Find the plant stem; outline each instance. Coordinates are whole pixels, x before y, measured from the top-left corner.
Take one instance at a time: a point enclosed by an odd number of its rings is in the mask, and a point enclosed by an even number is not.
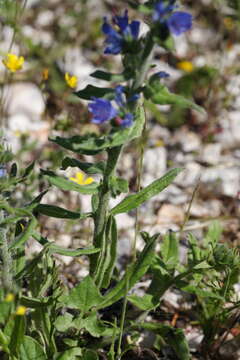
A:
[[[133,94],[143,83],[151,62],[152,60],[154,43],[153,41],[153,37],[151,32],[150,30],[146,37],[146,43],[141,58],[141,63],[138,70],[137,71],[137,75],[135,80],[133,83],[132,88]]]
[[[108,208],[110,196],[110,191],[109,182],[110,178],[114,175],[115,169],[123,146],[117,146],[119,147],[110,148],[108,151],[108,157],[106,167],[104,174],[100,192],[99,197],[99,204],[97,210],[95,214],[94,223],[94,230],[93,243],[94,247],[98,247],[102,249],[101,244],[102,242],[104,229],[107,217]],[[152,57],[153,50],[154,44],[152,37],[151,31],[150,30],[146,38],[146,43],[141,56],[142,61],[137,72],[136,77],[132,85],[131,92],[134,93],[144,81],[146,74],[149,68]],[[99,260],[102,255],[101,252],[91,256],[90,263],[90,274],[94,277]]]
[[[108,157],[106,167],[104,174],[99,197],[99,204],[95,215],[94,222],[95,227],[94,232],[93,243],[94,247],[101,247],[104,229],[107,216],[108,209],[110,196],[110,189],[109,184],[110,178],[114,175],[117,162],[121,152],[122,146],[118,146],[120,147],[115,147],[108,150]],[[101,256],[101,252],[91,256],[90,269],[90,273],[93,277],[100,257]]]
[[[3,226],[0,227],[0,239],[1,253],[3,265],[2,272],[2,280],[3,288],[4,288],[6,292],[8,292],[12,291],[13,284],[11,271],[12,267],[12,260],[9,252],[7,238],[7,227],[3,225]],[[4,216],[4,212],[2,210],[0,213],[0,221],[3,220]]]
[[[118,345],[117,356],[117,360],[120,360],[121,358],[121,347],[123,334],[124,328],[125,319],[127,307],[127,295],[129,287],[129,278],[127,278],[126,280],[125,297],[124,295],[122,310],[120,324],[120,332]]]

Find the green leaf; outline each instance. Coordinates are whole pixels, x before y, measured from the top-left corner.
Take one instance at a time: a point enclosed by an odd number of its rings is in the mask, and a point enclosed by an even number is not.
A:
[[[106,88],[102,88],[91,85],[87,85],[84,89],[73,93],[81,99],[90,100],[94,97],[101,98],[108,96],[114,97],[115,90],[114,89]]]
[[[13,249],[19,247],[24,244],[25,244],[25,242],[29,240],[29,239],[32,235],[33,234],[36,227],[38,223],[36,218],[34,216],[30,221],[26,229],[18,236],[16,238],[13,242],[14,243],[10,244],[9,249]]]
[[[135,263],[125,272],[125,274],[118,284],[104,296],[103,301],[95,308],[100,309],[109,306],[121,299],[125,295],[126,291],[126,285],[128,282],[128,290],[130,290],[141,278],[146,272],[151,264],[154,257],[154,253],[155,243],[159,235],[155,234],[151,239],[145,246],[139,257]]]
[[[145,121],[145,116],[144,111],[142,106],[139,106],[136,111],[135,116],[134,124],[130,127],[126,128],[119,128],[113,132],[108,135],[99,137],[95,134],[90,134],[82,136],[74,136],[70,138],[57,137],[49,140],[61,146],[78,154],[94,155],[105,150],[125,144],[130,141],[137,137],[141,136]]]
[[[157,306],[156,305],[152,300],[153,300],[153,295],[147,294],[144,295],[144,296],[130,295],[127,298],[133,305],[144,311],[148,311],[153,309]]]
[[[115,197],[121,194],[122,193],[126,193],[130,190],[129,189],[128,181],[124,179],[116,177],[111,177],[110,182],[110,186],[111,192],[113,197]]]
[[[150,86],[150,85],[146,87],[144,93],[147,99],[151,99],[152,102],[156,104],[163,105],[177,105],[182,108],[191,108],[205,114],[206,113],[204,109],[200,106],[199,106],[192,101],[184,97],[185,96],[175,94],[170,92],[166,86],[162,84],[158,81],[158,83],[150,84],[153,86]]]
[[[99,288],[108,288],[112,275],[114,268],[117,255],[117,228],[116,221],[114,217],[110,216],[107,222],[106,228],[104,234],[104,240],[101,247],[101,254],[99,262],[97,265],[97,271],[95,277],[95,281]]]
[[[94,350],[87,349],[87,351],[86,349],[82,358],[82,360],[99,360],[99,358],[97,354]]]
[[[50,242],[45,238],[41,236],[42,235],[34,231],[33,238],[36,239],[41,245],[45,246],[47,245],[48,250],[50,254],[55,254],[55,253],[60,255],[71,256],[73,257],[83,255],[89,255],[94,254],[99,252],[101,250],[98,248],[91,247],[87,248],[83,248],[73,249],[64,248],[55,244],[54,242]]]
[[[22,344],[25,332],[26,325],[25,324],[25,316],[21,316],[19,315],[15,317],[14,321],[14,325],[12,333],[11,332],[10,342],[8,346],[12,354],[17,355],[18,352],[21,344]]]
[[[186,338],[182,329],[176,328],[178,329],[172,328],[170,328],[168,332],[165,336],[166,342],[171,346],[172,346],[177,356],[180,360],[190,360],[190,353],[188,345]]]
[[[35,162],[32,162],[25,170],[22,176],[23,177],[27,177],[29,174],[30,176],[30,174],[34,168]]]
[[[219,221],[213,221],[210,226],[204,239],[204,245],[206,246],[211,245],[212,248],[214,248],[219,241],[222,233],[223,229]]]
[[[167,344],[171,346],[174,350],[178,359],[183,360],[190,360],[190,353],[187,341],[185,337],[184,333],[182,329],[174,328],[170,326],[161,324],[156,322],[157,323],[152,323],[148,322],[150,323],[140,323],[132,326],[132,328],[142,329],[141,328],[151,331],[152,331],[162,336]]]
[[[49,247],[49,253],[55,253],[61,255],[70,256],[74,257],[82,255],[91,255],[99,252],[100,250],[101,249],[92,247],[88,248],[72,249],[70,249],[64,248],[54,244],[51,244]]]
[[[82,355],[82,349],[78,347],[74,347],[76,348],[73,348],[66,350],[60,354],[56,357],[56,360],[75,360],[80,358],[78,357]],[[76,357],[77,355],[77,359]],[[82,357],[81,358],[82,360]]]
[[[62,332],[66,332],[69,328],[73,326],[73,315],[72,315],[68,313],[63,314],[65,315],[59,316],[58,316],[54,324],[57,330],[57,331]]]
[[[97,312],[92,312],[91,314],[84,319],[81,320],[81,328],[85,328],[93,337],[107,336],[111,336],[112,334],[112,329],[107,327],[103,322],[98,319]]]
[[[217,299],[223,301],[224,301],[224,298],[216,293],[214,293],[210,291],[202,289],[193,285],[188,285],[181,288],[182,290],[188,292],[188,293],[197,295],[198,297],[207,298],[212,298]]]
[[[161,253],[163,260],[164,264],[166,265],[167,269],[175,269],[177,265],[179,262],[179,242],[177,236],[174,232],[170,231],[169,233],[164,236],[163,242],[161,246]]]
[[[131,74],[126,72],[121,74],[114,74],[107,72],[99,70],[97,70],[91,74],[90,75],[91,77],[107,81],[114,82],[121,82],[129,80],[131,78]]]
[[[82,218],[82,215],[81,214],[77,212],[73,212],[63,208],[57,206],[45,204],[40,204],[35,207],[34,211],[43,215],[56,218],[74,219],[78,219]]]
[[[47,360],[47,356],[46,356],[44,351],[42,347],[36,340],[29,336],[24,336],[23,341],[20,347],[19,356],[19,360]]]
[[[64,295],[60,297],[60,301],[64,303],[65,306],[78,309],[83,313],[87,312],[90,309],[94,306],[97,306],[103,299],[91,277],[87,276],[74,288],[70,291],[69,295]]]
[[[65,191],[75,191],[84,194],[92,194],[97,193],[98,184],[94,182],[94,183],[87,185],[78,185],[78,184],[63,177],[59,176],[58,176],[53,172],[51,171],[41,170],[41,173],[45,176],[50,183],[50,184],[55,186]]]
[[[159,193],[163,190],[170,184],[172,183],[175,178],[183,169],[181,168],[177,168],[171,170],[161,178],[156,180],[138,193],[127,197],[112,209],[111,210],[111,214],[115,215],[121,213],[127,212],[140,206],[140,205]]]
[[[81,170],[87,174],[91,175],[96,174],[103,174],[105,169],[105,162],[103,161],[93,164],[92,163],[82,162],[76,159],[68,157],[67,157],[63,159],[62,164],[62,170],[66,170],[69,167],[77,167]]]

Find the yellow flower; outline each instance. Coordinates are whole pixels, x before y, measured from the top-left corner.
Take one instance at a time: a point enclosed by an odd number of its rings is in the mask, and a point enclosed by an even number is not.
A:
[[[18,306],[16,310],[15,315],[24,316],[27,310],[28,309],[24,306],[20,305],[21,306]]]
[[[230,17],[225,17],[223,21],[225,26],[227,30],[233,30],[234,26],[234,22],[232,18]]]
[[[15,297],[13,293],[8,293],[5,298],[4,301],[7,302],[13,302]]]
[[[177,68],[186,72],[192,72],[194,69],[194,67],[192,63],[188,61],[182,61],[178,63],[177,64]]]
[[[24,57],[22,56],[20,56],[20,57],[14,54],[8,53],[6,58],[2,60],[2,61],[6,68],[10,70],[12,72],[16,72],[16,71],[21,69],[23,65],[24,61]]]
[[[70,76],[68,72],[66,72],[65,75],[65,80],[68,86],[72,88],[76,88],[77,86],[78,80],[76,76]]]
[[[44,68],[42,71],[42,81],[44,81],[48,80],[49,76],[49,69],[48,68]]]
[[[85,175],[81,172],[77,172],[75,176],[76,177],[70,177],[70,180],[75,182],[80,185],[86,185],[90,184],[95,181],[94,180],[92,177],[89,177],[85,179]]]

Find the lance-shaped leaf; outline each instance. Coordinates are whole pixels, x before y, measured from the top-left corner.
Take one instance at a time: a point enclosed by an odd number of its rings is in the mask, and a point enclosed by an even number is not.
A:
[[[101,98],[103,97],[114,98],[114,94],[115,90],[110,88],[102,88],[91,85],[87,85],[83,90],[78,91],[74,93],[75,95],[82,99],[89,100],[90,100],[94,97]]]
[[[154,258],[154,250],[156,241],[159,235],[155,234],[149,241],[145,246],[139,257],[135,263],[126,271],[124,276],[114,288],[107,293],[104,297],[102,302],[97,306],[97,310],[111,305],[121,299],[125,295],[126,291],[130,290],[135,284],[135,283],[139,281],[146,272],[151,264],[151,263]]]
[[[103,174],[105,167],[105,163],[104,161],[98,162],[94,164],[94,163],[83,162],[73,158],[67,157],[63,159],[62,164],[62,170],[65,170],[69,167],[77,167],[81,170],[90,175],[97,174]]]
[[[91,77],[107,81],[114,82],[121,82],[129,80],[132,76],[130,72],[126,72],[126,71],[120,74],[114,74],[100,70],[98,70],[89,75],[91,76]]]
[[[105,150],[125,144],[130,141],[137,137],[141,136],[143,129],[145,120],[145,116],[144,111],[142,106],[139,106],[136,111],[133,126],[126,128],[119,128],[110,134],[105,136],[99,137],[95,134],[91,134],[87,136],[74,136],[70,138],[66,138],[58,137],[50,139],[52,142],[56,143],[61,146],[78,154],[94,155]]]
[[[159,83],[157,87],[154,83],[154,87],[149,85],[145,88],[144,93],[144,94],[148,100],[149,98],[153,103],[161,105],[176,105],[182,108],[190,108],[198,111],[205,114],[205,110],[200,106],[196,104],[192,101],[184,97],[185,96],[175,94],[170,92],[167,87],[162,84]]]
[[[111,210],[111,214],[115,215],[121,213],[127,212],[140,206],[140,205],[159,193],[163,190],[170,184],[172,183],[175,178],[183,169],[181,168],[176,168],[171,170],[161,178],[156,180],[145,188],[136,194],[128,196]]]
[[[100,251],[100,250],[101,249],[92,247],[86,248],[82,248],[74,249],[64,248],[49,241],[45,238],[41,236],[42,235],[34,231],[33,238],[36,240],[42,245],[47,246],[49,254],[56,254],[68,256],[75,257],[83,255],[89,255],[97,253]]]
[[[70,191],[75,191],[84,194],[92,194],[97,193],[98,184],[95,182],[88,185],[78,185],[78,184],[63,177],[56,175],[54,172],[50,171],[42,170],[41,168],[41,173],[45,176],[50,183],[51,184],[61,189],[61,190]]]
[[[38,204],[33,211],[50,217],[58,218],[73,219],[78,219],[82,218],[82,214],[78,212],[73,212],[63,208],[57,206],[45,204]],[[83,217],[84,218],[87,216]]]
[[[30,221],[26,228],[13,242],[14,243],[10,244],[9,249],[13,249],[19,247],[24,244],[25,244],[25,242],[29,240],[29,239],[32,235],[33,234],[38,223],[36,218],[34,216]]]

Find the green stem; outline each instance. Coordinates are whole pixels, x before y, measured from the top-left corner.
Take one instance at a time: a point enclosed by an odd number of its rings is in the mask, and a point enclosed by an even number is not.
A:
[[[121,358],[121,348],[123,335],[124,329],[125,320],[127,307],[127,296],[129,288],[129,278],[127,278],[126,280],[125,297],[124,295],[122,310],[120,324],[120,332],[118,345],[117,356],[117,360],[120,360]]]
[[[138,70],[137,71],[137,75],[135,81],[133,82],[132,89],[133,94],[143,83],[146,75],[149,69],[152,59],[154,44],[152,33],[150,30],[146,37],[146,44],[141,57],[141,63]]]
[[[7,227],[5,226],[1,226],[0,229],[0,239],[1,253],[3,265],[2,270],[2,280],[3,288],[4,288],[6,292],[8,292],[12,291],[13,284],[12,273],[11,271],[12,267],[12,261],[8,246],[7,235]],[[0,213],[0,222],[4,218],[4,214],[2,210]]]
[[[99,197],[99,204],[97,210],[95,214],[94,223],[94,228],[93,245],[102,249],[102,245],[103,235],[105,225],[107,217],[110,194],[109,180],[114,174],[117,163],[121,152],[122,146],[111,148],[108,151],[108,158],[106,168],[104,174],[100,192]],[[142,84],[144,80],[150,65],[152,58],[154,44],[151,31],[150,30],[146,38],[146,42],[141,58],[141,63],[137,72],[136,77],[132,85],[131,92],[134,93]],[[101,252],[100,253],[92,255],[90,261],[90,274],[94,277],[96,273],[97,266],[99,262],[100,257],[104,255]]]
[[[110,189],[109,184],[110,178],[114,175],[117,162],[121,152],[122,146],[118,146],[120,147],[115,147],[108,150],[108,157],[106,167],[104,174],[99,197],[99,204],[95,216],[94,223],[95,227],[94,229],[93,246],[102,248],[101,246],[105,224],[107,216],[108,209],[110,196]],[[90,275],[94,276],[101,252],[91,256],[90,269]]]

